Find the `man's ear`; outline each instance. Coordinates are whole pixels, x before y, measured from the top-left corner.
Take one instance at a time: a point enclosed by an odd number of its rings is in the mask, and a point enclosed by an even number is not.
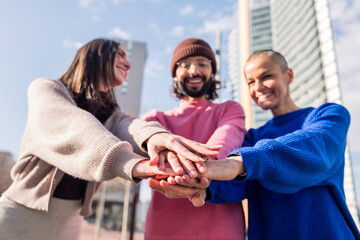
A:
[[[289,68],[285,71],[287,71],[288,78],[288,82],[289,84],[292,83],[292,82],[294,78],[294,74],[292,69],[290,68]]]

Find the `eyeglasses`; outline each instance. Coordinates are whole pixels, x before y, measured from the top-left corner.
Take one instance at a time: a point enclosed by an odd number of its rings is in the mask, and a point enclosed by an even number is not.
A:
[[[211,63],[212,61],[208,59],[198,59],[198,60],[194,62],[187,60],[182,60],[176,63],[178,66],[179,67],[186,70],[190,69],[191,65],[193,64],[199,68],[200,70],[204,70],[209,68],[211,65]]]

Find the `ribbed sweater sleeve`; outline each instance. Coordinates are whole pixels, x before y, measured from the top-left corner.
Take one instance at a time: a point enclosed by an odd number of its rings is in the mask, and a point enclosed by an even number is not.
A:
[[[136,163],[145,158],[133,152],[133,147],[140,149],[142,141],[156,132],[164,130],[158,126],[153,127],[140,120],[136,120],[130,116],[124,115],[119,111],[115,112],[111,118],[106,124],[114,133],[111,132],[91,114],[77,107],[66,87],[59,82],[48,79],[37,79],[30,86],[28,92],[28,119],[21,147],[20,158],[26,158],[26,155],[33,155],[71,175],[80,178],[90,181],[102,181],[111,179],[115,177],[121,177],[132,181],[131,171],[133,167]],[[133,146],[129,143],[131,141]]]
[[[245,147],[235,150],[230,154],[235,154],[240,153],[243,159],[247,173],[247,179],[257,180],[266,188],[273,191],[283,193],[294,193],[304,188],[319,184],[326,179],[333,175],[344,164],[340,155],[343,154],[346,146],[346,137],[350,121],[350,116],[347,110],[340,105],[334,104],[323,104],[322,106],[312,111],[305,120],[300,129],[290,133],[284,132],[282,136],[271,139],[264,139],[260,140],[252,147]],[[274,127],[273,129],[267,129],[267,131],[282,131],[281,128]]]

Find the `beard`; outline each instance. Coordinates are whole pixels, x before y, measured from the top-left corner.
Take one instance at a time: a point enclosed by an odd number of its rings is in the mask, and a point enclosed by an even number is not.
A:
[[[189,80],[189,77],[184,78],[184,81],[182,82],[178,80],[179,81],[175,81],[176,86],[177,86],[181,93],[185,95],[190,97],[197,98],[202,96],[207,93],[210,88],[213,81],[213,79],[211,76],[206,82],[206,80],[205,76],[203,76],[197,75],[192,77],[201,78],[203,83],[203,84],[202,88],[198,90],[194,89],[189,89],[186,85],[186,84]]]

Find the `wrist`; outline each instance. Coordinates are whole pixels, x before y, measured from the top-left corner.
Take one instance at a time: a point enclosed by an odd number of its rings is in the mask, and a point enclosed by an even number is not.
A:
[[[246,170],[242,157],[240,153],[235,154],[237,155],[232,155],[228,157],[228,159],[232,159],[237,161],[237,169],[238,167],[237,175],[241,177],[246,177],[247,173]]]

